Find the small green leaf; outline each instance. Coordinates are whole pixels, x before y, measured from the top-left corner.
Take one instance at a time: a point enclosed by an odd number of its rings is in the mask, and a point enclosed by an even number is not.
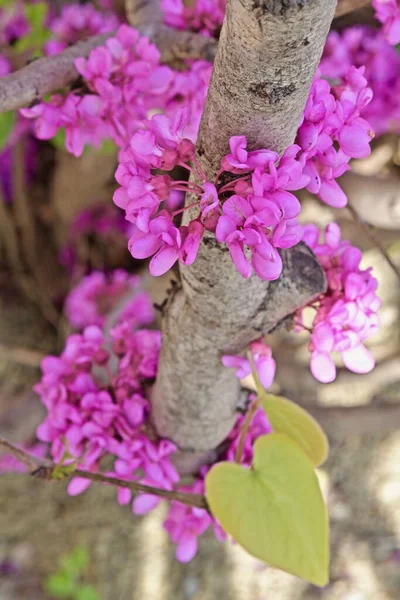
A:
[[[77,591],[76,592],[74,598],[74,600],[100,600],[100,597],[94,587],[90,585],[81,585]]]
[[[6,144],[13,129],[15,121],[15,112],[13,111],[6,112],[0,113],[0,149],[2,149]]]
[[[52,478],[58,480],[60,480],[66,478],[70,476],[74,473],[77,468],[77,462],[73,462],[69,464],[59,464],[53,469]]]
[[[76,546],[70,553],[63,557],[61,564],[62,570],[66,573],[72,578],[76,578],[82,574],[87,568],[89,563],[89,554],[86,548],[80,546]]]
[[[327,458],[329,447],[326,435],[315,419],[305,410],[287,398],[270,394],[263,390],[259,391],[258,397],[263,408],[274,431],[283,433],[299,444],[305,453],[309,456],[315,467],[320,466]]]
[[[56,573],[56,574],[48,576],[44,582],[44,586],[47,593],[54,597],[64,599],[68,599],[73,596],[76,591],[76,585],[74,581],[66,575],[68,574],[61,572]]]
[[[67,446],[63,453],[60,460],[56,465],[53,470],[52,474],[52,478],[58,480],[63,479],[69,476],[74,473],[77,468],[77,462],[75,458],[68,451],[68,441],[64,439]],[[65,465],[65,461],[72,461],[73,461],[66,464]]]
[[[212,513],[226,531],[251,554],[275,567],[291,573],[319,586],[324,586],[328,581],[329,549],[329,534],[327,512],[312,463],[297,444],[281,433],[273,433],[258,438],[254,446],[254,458],[252,468],[248,469],[232,462],[221,462],[213,466],[206,477],[206,497]]]

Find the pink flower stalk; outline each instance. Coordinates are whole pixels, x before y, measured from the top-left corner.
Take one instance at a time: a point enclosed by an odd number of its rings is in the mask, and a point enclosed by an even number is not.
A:
[[[120,269],[112,272],[108,275],[99,271],[95,271],[83,278],[68,295],[65,304],[65,314],[71,325],[76,329],[82,329],[90,325],[104,326],[107,316],[118,303],[126,296],[133,296],[131,300],[126,306],[120,319],[128,318],[137,326],[150,324],[154,318],[154,310],[150,297],[145,293],[140,291],[140,277],[132,276],[124,270]]]
[[[350,370],[357,373],[367,373],[373,369],[375,362],[371,353],[362,343],[377,331],[379,324],[378,312],[381,303],[376,294],[377,281],[371,274],[371,268],[364,270],[360,269],[361,252],[347,241],[341,239],[341,232],[337,224],[333,223],[326,228],[323,242],[319,242],[319,229],[311,224],[305,227],[303,240],[313,250],[325,272],[328,283],[328,291],[319,301],[316,306],[317,311],[313,323],[309,348],[311,352],[311,372],[317,380],[327,384],[336,378],[336,367],[331,356],[332,352],[339,353],[345,366]],[[298,316],[301,323],[301,310]]]
[[[62,51],[70,45],[91,36],[115,30],[119,25],[117,17],[110,12],[106,13],[96,10],[92,4],[70,4],[63,7],[59,16],[50,22],[50,29],[54,35],[54,39],[48,42],[45,47],[46,53],[50,55],[56,54]]]
[[[400,6],[397,0],[372,0],[372,5],[375,11],[375,16],[380,23],[382,23],[382,31],[385,37],[391,45],[396,46],[400,41]]]

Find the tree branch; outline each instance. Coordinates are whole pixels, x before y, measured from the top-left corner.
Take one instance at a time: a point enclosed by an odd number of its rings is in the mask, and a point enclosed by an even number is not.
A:
[[[78,73],[74,65],[74,60],[78,57],[87,57],[94,48],[104,44],[106,40],[115,33],[111,32],[94,36],[84,41],[79,42],[57,55],[42,58],[35,60],[30,64],[15,72],[0,79],[0,112],[26,107],[45,96],[69,85],[77,79]],[[212,62],[215,58],[218,41],[189,31],[182,31],[174,29],[163,24],[159,17],[159,9],[154,11],[154,2],[144,2],[140,4],[131,0],[127,0],[126,7],[129,22],[152,41],[160,50],[163,62],[167,64],[173,64],[183,59],[202,59]],[[356,9],[369,3],[369,0],[340,0],[335,15],[342,16]]]
[[[0,79],[0,112],[16,109],[30,105],[46,95],[63,88],[78,78],[78,73],[73,63],[78,56],[87,57],[94,48],[103,44],[113,34],[101,34],[90,38],[84,42],[79,42],[57,55],[37,59],[28,65],[17,71]]]
[[[0,79],[0,112],[16,109],[30,105],[47,95],[68,86],[78,78],[78,72],[75,67],[74,62],[77,57],[87,57],[94,48],[104,44],[109,37],[113,36],[116,32],[112,32],[91,37],[72,46],[59,54],[35,60],[30,64],[15,72]],[[151,40],[160,49],[162,61],[167,64],[175,63],[184,59],[203,59],[212,62],[216,52],[217,44],[216,40],[192,32],[176,30],[166,26],[161,22],[139,22],[132,17],[132,25]]]
[[[198,462],[199,454],[217,446],[227,435],[235,422],[240,394],[240,385],[232,370],[221,366],[221,355],[239,353],[253,340],[270,331],[283,319],[324,291],[326,283],[322,270],[311,251],[301,244],[290,250],[282,251],[284,268],[280,279],[274,282],[263,281],[254,275],[247,281],[235,270],[226,247],[217,243],[213,235],[206,233],[193,266],[180,268],[182,286],[170,304],[162,323],[163,340],[157,379],[152,396],[152,415],[158,433],[173,440],[186,453],[187,463],[185,469],[190,470],[191,461]],[[334,13],[335,3],[330,0],[283,1],[247,0],[229,0],[197,144],[197,158],[210,181],[214,179],[222,156],[228,152],[229,136],[246,134],[250,149],[269,148],[280,152],[293,142],[315,72]],[[184,213],[184,224],[194,215]]]
[[[153,494],[171,501],[178,501],[185,505],[208,510],[208,506],[205,497],[199,494],[194,494],[176,491],[171,491],[146,485],[136,482],[123,480],[100,473],[95,473],[79,469],[75,469],[71,474],[65,476],[65,478],[72,477],[81,477],[96,482],[129,489],[133,494],[142,493]],[[54,471],[57,465],[46,459],[40,459],[15,446],[15,445],[0,436],[0,449],[4,454],[11,455],[26,466],[32,476],[44,479],[52,480]]]

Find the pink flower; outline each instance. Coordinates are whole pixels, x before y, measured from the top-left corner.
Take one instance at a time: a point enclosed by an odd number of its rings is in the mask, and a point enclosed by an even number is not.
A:
[[[364,340],[376,332],[379,322],[377,311],[381,304],[376,294],[377,282],[371,275],[371,269],[360,270],[361,252],[356,248],[352,247],[349,242],[341,240],[340,228],[333,222],[325,230],[324,243],[319,242],[319,231],[314,225],[305,226],[304,240],[313,250],[325,271],[328,283],[328,292],[320,299],[315,318],[309,347],[311,352],[311,371],[315,378],[324,383],[332,382],[336,376],[336,366],[331,356],[332,352],[338,352],[347,368],[357,373],[367,373],[373,369],[375,362],[373,357],[363,344]]]
[[[263,387],[267,389],[272,385],[275,376],[276,366],[275,360],[273,358],[271,348],[263,343],[261,338],[250,344],[249,349],[252,355],[257,374]],[[236,369],[236,376],[241,379],[246,377],[251,374],[251,365],[249,360],[241,356],[227,355],[223,355],[221,360],[223,365],[226,367]]]
[[[126,295],[138,289],[139,279],[122,270],[115,270],[108,276],[102,272],[96,271],[85,277],[81,281],[68,295],[65,305],[65,313],[69,321],[75,328],[80,329],[90,325],[104,326],[108,314],[117,303]],[[128,318],[137,325],[144,325],[153,321],[154,314],[150,298],[143,293],[133,298],[120,318]]]
[[[375,13],[376,18],[383,24],[383,32],[389,43],[394,46],[400,42],[400,7],[397,0],[373,0],[372,3]]]

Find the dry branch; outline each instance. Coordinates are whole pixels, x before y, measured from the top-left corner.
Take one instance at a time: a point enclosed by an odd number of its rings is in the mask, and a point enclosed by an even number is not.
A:
[[[0,112],[16,109],[30,105],[47,95],[68,86],[77,79],[78,75],[74,62],[77,57],[87,57],[94,48],[103,44],[115,33],[112,32],[91,37],[85,41],[79,42],[57,55],[37,59],[30,64],[15,72],[0,79]],[[136,27],[142,34],[148,36],[152,42],[156,44],[161,53],[163,62],[168,63],[174,62],[178,59],[202,59],[212,61],[215,55],[217,42],[210,38],[192,32],[175,30],[162,24],[150,24]]]
[[[75,469],[69,475],[65,474],[63,479],[70,477],[81,477],[99,483],[111,485],[128,489],[135,494],[142,492],[155,495],[173,501],[178,501],[186,505],[208,510],[208,506],[204,496],[197,494],[175,491],[171,491],[146,485],[133,481],[128,481],[97,473]],[[19,448],[0,436],[0,453],[12,456],[25,465],[32,476],[53,481],[55,469],[60,466],[47,459],[38,458]]]

